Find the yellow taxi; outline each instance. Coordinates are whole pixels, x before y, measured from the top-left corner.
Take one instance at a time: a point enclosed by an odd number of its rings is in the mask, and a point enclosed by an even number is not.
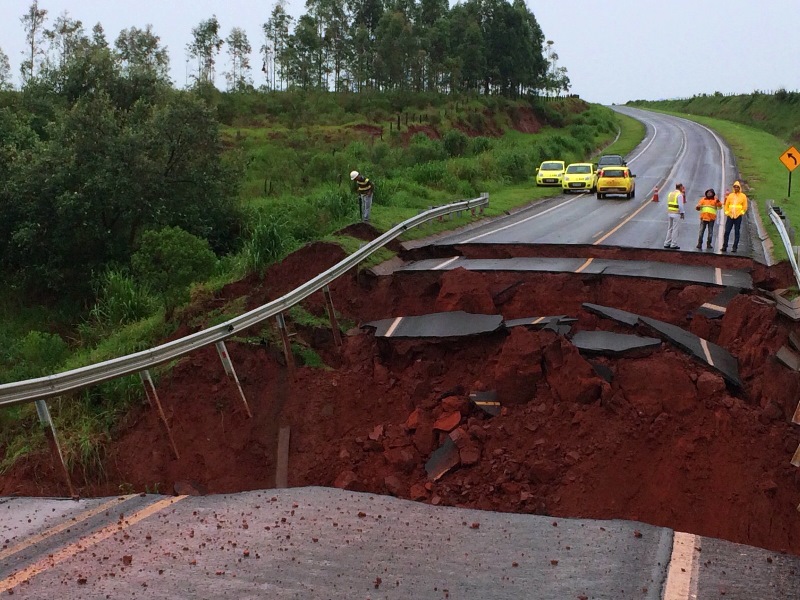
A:
[[[545,186],[550,185],[559,186],[561,185],[565,169],[565,162],[558,160],[549,160],[541,163],[541,164],[536,171],[536,182],[537,186]]]
[[[610,194],[625,195],[627,199],[635,198],[635,179],[636,175],[631,173],[627,166],[606,166],[599,171],[597,180],[596,189],[597,198],[601,199]]]
[[[594,192],[596,187],[597,175],[594,163],[575,163],[567,165],[562,181],[562,189],[564,192],[581,191],[589,191]]]

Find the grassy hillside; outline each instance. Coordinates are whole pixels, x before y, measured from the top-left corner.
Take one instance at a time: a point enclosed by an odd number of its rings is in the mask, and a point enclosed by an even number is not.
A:
[[[260,270],[308,242],[331,238],[347,246],[352,240],[332,238],[334,232],[359,219],[357,199],[347,174],[354,169],[364,172],[376,185],[372,223],[384,230],[432,206],[490,193],[489,215],[495,215],[561,191],[533,185],[535,169],[543,159],[586,160],[605,149],[624,154],[636,147],[644,132],[640,123],[576,98],[553,101],[510,100],[492,97],[455,100],[447,96],[355,95],[273,93],[213,94],[205,99],[218,113],[228,158],[243,166],[240,200],[247,221],[236,251],[220,258],[212,279],[193,283],[192,298],[203,298],[230,281]],[[164,338],[183,316],[192,314],[191,306],[177,307],[171,321],[163,307],[150,303],[135,280],[116,274],[105,282],[95,306],[85,314],[61,313],[54,328],[54,307],[33,306],[22,298],[0,297],[4,318],[0,326],[0,381],[12,381],[69,369],[148,348]],[[99,474],[104,445],[111,439],[114,426],[142,391],[136,376],[109,382],[51,405],[68,463],[90,478]],[[0,412],[0,471],[45,444],[31,404]],[[407,234],[414,237],[461,225],[464,220],[445,220]],[[241,307],[221,307],[218,321],[241,314]],[[100,320],[94,316],[121,313],[126,317]],[[127,318],[136,307],[136,319]]]
[[[757,93],[735,96],[723,96],[719,94],[698,96],[690,99],[653,102],[640,100],[629,105],[666,112],[699,122],[720,133],[733,150],[748,196],[755,201],[771,239],[776,257],[784,260],[787,256],[776,230],[765,211],[767,200],[782,208],[793,226],[800,226],[800,208],[797,203],[800,196],[800,169],[793,173],[791,197],[788,190],[789,172],[778,158],[790,147],[800,145],[800,94],[792,92],[779,92],[773,95]]]

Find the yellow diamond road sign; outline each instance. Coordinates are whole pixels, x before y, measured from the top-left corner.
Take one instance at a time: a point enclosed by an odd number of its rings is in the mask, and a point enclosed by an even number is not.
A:
[[[782,156],[781,154],[780,160],[787,168],[791,172],[795,170],[800,164],[800,152],[794,147],[790,147]]]

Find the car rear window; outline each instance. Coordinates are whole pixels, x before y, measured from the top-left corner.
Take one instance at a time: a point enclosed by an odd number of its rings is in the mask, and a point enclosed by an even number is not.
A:
[[[575,174],[586,174],[591,173],[591,167],[587,165],[579,165],[568,167],[567,172]]]
[[[619,169],[614,169],[604,168],[602,174],[603,177],[625,177],[626,175],[625,170]]]
[[[542,167],[540,168],[543,170],[561,170],[565,167],[560,163],[554,162],[550,162],[548,163],[543,163]]]

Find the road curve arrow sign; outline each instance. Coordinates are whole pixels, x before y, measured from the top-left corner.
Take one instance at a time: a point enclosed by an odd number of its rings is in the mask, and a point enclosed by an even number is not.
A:
[[[795,147],[791,147],[781,155],[780,160],[787,168],[791,172],[795,170],[800,164],[800,153]]]

